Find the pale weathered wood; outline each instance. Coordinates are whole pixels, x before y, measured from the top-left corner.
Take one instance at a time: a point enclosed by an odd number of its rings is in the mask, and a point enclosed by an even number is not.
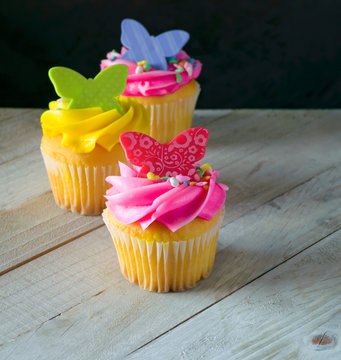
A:
[[[224,221],[225,225],[247,212],[287,191],[331,166],[341,159],[341,148],[338,141],[341,135],[340,111],[272,111],[242,110],[233,112],[216,110],[218,111],[197,111],[194,121],[195,126],[207,126],[211,132],[206,159],[214,166],[217,165],[221,172],[221,181],[229,184],[231,189],[228,195],[228,215]],[[6,210],[32,199],[30,206],[39,207],[39,197],[50,189],[39,150],[34,151],[0,166],[5,181],[0,188],[0,203]],[[1,249],[7,249],[8,245],[0,246],[0,258],[6,258],[6,266],[11,267],[28,259],[25,254],[29,253],[31,257],[39,255],[41,249],[47,250],[51,247],[58,245],[58,241],[65,242],[64,238],[55,237],[55,241],[51,241],[53,233],[45,238],[41,238],[41,227],[38,232],[30,231],[25,244],[26,249],[21,257],[16,256],[10,259],[12,253],[2,253]],[[12,216],[14,227],[20,226],[21,231],[25,233],[25,228],[16,224],[17,216]],[[9,220],[4,212],[0,217],[0,224]],[[38,237],[42,243],[40,248],[35,248]],[[32,245],[31,251],[27,252],[30,241]],[[51,210],[46,208],[47,213]],[[21,252],[18,247],[17,253]],[[64,227],[62,222],[60,228]]]
[[[0,126],[5,125],[4,131],[1,135],[5,145],[2,154],[8,161],[0,165],[0,176],[1,180],[0,193],[0,209],[5,210],[0,213],[0,241],[0,273],[12,268],[19,264],[37,256],[86,232],[103,224],[101,217],[79,217],[60,209],[54,204],[47,175],[44,166],[39,147],[41,135],[39,116],[42,110],[25,110],[0,111],[2,115]],[[205,123],[230,113],[230,110],[201,111],[195,121]],[[24,154],[25,149],[34,149]],[[35,220],[33,225],[31,219]]]
[[[336,360],[341,359],[341,230],[333,234],[264,276],[194,317],[127,357],[129,359],[242,359],[283,359]]]
[[[18,208],[15,208],[2,213],[0,217],[1,238],[0,245],[1,250],[0,255],[0,273],[30,259],[51,249],[78,237],[97,227],[104,226],[102,218],[98,216],[80,216],[61,209],[55,204],[52,194],[50,192],[24,204]]]
[[[31,109],[22,111],[13,110],[13,116],[6,116],[10,113],[7,111],[0,123],[1,128],[0,137],[0,164],[7,162],[32,151],[39,148],[42,134],[40,123],[40,116],[43,111],[38,109]]]
[[[130,284],[120,275],[116,258],[106,229],[102,227],[1,277],[0,284],[3,294],[1,299],[2,321],[0,328],[2,343],[0,355],[13,359],[35,359],[39,358],[54,359],[108,359],[120,358],[159,336],[258,277],[284,261],[340,228],[341,220],[340,198],[341,194],[341,167],[328,170],[300,186],[234,221],[223,228],[220,235],[216,262],[212,275],[192,290],[181,293],[157,294],[145,292]],[[324,291],[318,293],[323,304]]]

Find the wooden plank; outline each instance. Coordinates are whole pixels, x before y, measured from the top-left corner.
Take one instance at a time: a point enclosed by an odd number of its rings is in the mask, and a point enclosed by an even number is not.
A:
[[[70,212],[59,209],[55,203],[51,191],[35,199],[26,203],[20,207],[12,209],[2,213],[0,217],[1,238],[0,241],[0,274],[7,271],[16,266],[36,257],[56,247],[66,243],[94,229],[104,225],[101,217],[97,216],[79,216]]]
[[[341,167],[330,169],[287,193],[230,223],[222,229],[219,239],[217,257],[212,275],[192,290],[181,293],[158,294],[146,292],[129,283],[121,276],[110,238],[105,228],[98,229],[21,267],[0,277],[2,321],[0,327],[1,339],[0,356],[31,359],[43,357],[51,359],[62,358],[74,359],[109,358],[121,358],[228,295],[303,250],[340,228],[341,220],[340,198],[341,194]]]
[[[28,108],[1,108],[0,111],[0,122],[4,120],[7,120],[17,116],[22,115],[29,112],[33,111],[36,109]]]
[[[231,222],[249,211],[304,182],[341,160],[341,148],[338,143],[341,133],[341,124],[338,120],[341,112],[335,111],[322,112],[318,111],[309,112],[303,111],[296,112],[284,111],[282,116],[280,111],[267,111],[242,110],[231,113],[226,117],[219,111],[213,113],[219,117],[212,117],[212,113],[199,111],[199,116],[196,120],[197,124],[207,123],[211,134],[206,159],[212,164],[220,164],[221,181],[229,184],[231,189],[228,195],[228,215],[224,220],[224,224]],[[7,179],[0,192],[4,208],[12,207],[37,196],[37,200],[29,203],[32,208],[40,207],[40,192],[45,193],[50,188],[38,150],[14,161],[4,165]],[[12,239],[4,238],[0,243],[0,259],[6,259],[5,263],[8,268],[28,259],[28,254],[32,257],[39,255],[41,250],[47,251],[49,247],[57,246],[59,240],[63,243],[67,239],[57,237],[51,242],[52,234],[42,240],[40,232],[46,233],[49,228],[38,228],[28,231],[24,252],[19,248],[9,253],[1,250],[13,246],[2,243]],[[6,214],[0,214],[0,225],[12,221],[12,227],[19,227],[21,232],[25,233],[25,228],[16,222],[18,218],[12,210],[8,218]],[[57,219],[54,211],[47,217]],[[23,164],[28,162],[31,164],[27,171]],[[22,221],[21,225],[30,224],[26,221]],[[319,141],[308,141],[319,137]],[[225,146],[227,151],[218,150]],[[19,174],[24,174],[25,182]],[[45,207],[47,213],[52,210]],[[32,247],[28,253],[29,243]],[[78,236],[72,232],[73,237]],[[42,245],[36,249],[37,244]],[[9,257],[16,254],[13,259]],[[63,228],[62,222],[59,227]]]
[[[2,181],[0,189],[0,208],[2,211],[12,209],[18,207],[26,202],[41,196],[47,192],[51,192],[51,190],[47,174],[44,165],[40,149],[38,149],[10,161],[5,164],[0,165],[0,174]]]
[[[40,123],[40,116],[43,111],[39,109],[30,109],[32,110],[20,111],[14,110],[13,116],[8,117],[11,111],[5,111],[1,122],[0,153],[0,164],[7,162],[39,148],[42,134]]]
[[[306,251],[253,282],[194,317],[127,357],[127,359],[150,359],[154,356],[163,359],[305,359],[313,360],[341,359],[341,261],[341,231],[337,231]]]

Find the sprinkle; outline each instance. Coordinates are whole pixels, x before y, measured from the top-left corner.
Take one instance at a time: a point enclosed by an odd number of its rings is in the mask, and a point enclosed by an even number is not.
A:
[[[114,49],[110,51],[113,53],[116,53],[116,50]]]
[[[178,73],[176,75],[176,79],[177,83],[181,83],[182,79],[181,75]]]
[[[117,56],[114,56],[109,59],[112,61],[116,60]]]
[[[167,58],[167,62],[170,63],[177,63],[178,61],[178,59],[174,56]]]
[[[143,71],[143,70],[142,66],[138,65],[135,70],[136,75],[137,74],[141,74]]]
[[[143,68],[145,71],[149,71],[151,68],[151,66],[147,64],[145,64],[144,63]]]
[[[200,177],[197,173],[195,174],[194,175],[194,180],[199,181],[200,181]]]
[[[177,73],[185,72],[184,71],[184,69],[182,68],[178,68],[174,71]]]
[[[197,171],[201,178],[204,174],[205,172],[201,167],[197,169]]]
[[[207,176],[203,176],[202,179],[206,181],[210,179],[212,177],[208,175]]]
[[[153,172],[148,172],[147,174],[147,178],[149,179],[153,179],[151,180],[156,179],[160,179],[160,177],[159,176],[152,173]]]
[[[166,181],[170,178],[166,176],[167,177],[161,177],[162,180]]]
[[[204,171],[205,172],[209,172],[207,171],[212,170],[212,167],[207,163],[203,164],[201,167]]]
[[[194,186],[198,183],[194,181],[192,181],[192,183],[191,181],[189,185],[192,186]]]
[[[185,65],[185,67],[184,67],[190,77],[191,75],[192,77],[193,69],[192,65]],[[188,64],[190,63],[185,63]]]
[[[196,162],[192,165],[196,168],[197,168],[201,166],[202,165],[198,162]]]
[[[189,58],[188,61],[189,63],[193,64],[194,60],[193,58]]]
[[[179,182],[178,181],[175,177],[171,177],[170,180],[171,185],[174,187],[175,187],[179,186]]]
[[[197,182],[196,185],[199,186],[203,186],[207,184],[207,182],[205,181],[203,182]]]
[[[208,190],[208,185],[204,185],[203,188],[204,190]]]
[[[183,184],[188,185],[189,185],[189,182],[185,181],[184,180]]]
[[[195,69],[200,65],[196,64],[194,65],[194,69]]]
[[[188,176],[181,175],[177,175],[176,178],[179,182],[180,183],[184,183],[185,181],[189,181],[190,179],[190,177]]]
[[[148,63],[146,62],[148,61],[145,60],[137,62],[137,65],[143,66],[144,65]]]

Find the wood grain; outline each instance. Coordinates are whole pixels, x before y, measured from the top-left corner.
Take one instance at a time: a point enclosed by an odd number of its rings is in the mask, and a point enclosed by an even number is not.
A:
[[[155,356],[165,359],[299,359],[321,360],[341,359],[341,328],[340,324],[341,316],[341,231],[337,231],[292,259],[209,308],[141,349],[131,354],[127,359],[151,359]]]
[[[16,359],[24,356],[28,359],[45,358],[94,359],[121,358],[172,329],[207,308],[215,304],[260,276],[341,228],[341,217],[341,167],[333,167],[312,179],[230,223],[221,230],[215,266],[211,276],[194,289],[183,293],[156,294],[143,291],[127,282],[121,275],[107,230],[102,227],[15,270],[0,277],[0,285],[2,290],[1,307],[2,312],[0,356]],[[321,296],[325,293],[321,287]]]
[[[210,131],[210,137],[206,159],[213,166],[217,164],[221,173],[221,181],[229,184],[231,189],[228,195],[229,216],[225,217],[224,225],[248,212],[286,192],[327,169],[341,159],[341,148],[338,141],[341,135],[340,111],[273,111],[245,110],[233,111],[223,110],[197,111],[194,121],[194,126],[207,126]],[[21,250],[19,241],[14,241],[18,248],[12,250],[12,235],[0,234],[0,247],[1,271],[5,271],[67,241],[67,236],[60,236],[54,232],[56,228],[48,228],[49,220],[45,220],[40,227],[30,227],[30,220],[24,220],[28,213],[26,209],[31,207],[39,219],[40,209],[44,209],[44,219],[50,219],[54,219],[56,226],[63,232],[65,219],[70,218],[67,222],[72,224],[74,217],[53,206],[41,206],[42,199],[52,198],[47,194],[50,188],[39,150],[40,132],[36,132],[32,141],[36,143],[36,150],[15,158],[0,166],[1,178],[5,179],[0,188],[0,204],[5,211],[0,214],[0,225],[20,229],[20,233],[25,233],[25,241]],[[73,229],[66,232],[74,238],[98,226],[102,219],[90,221],[86,219],[79,221],[79,233]],[[26,118],[17,114],[16,122]],[[32,121],[39,122],[34,111]]]
[[[54,203],[48,179],[39,149],[40,145],[41,133],[39,117],[43,110],[25,109],[21,110],[13,109],[5,109],[0,111],[2,149],[2,155],[5,160],[0,166],[0,176],[1,180],[0,193],[0,229],[5,230],[0,233],[0,274],[5,272],[56,247],[74,239],[91,230],[104,225],[101,217],[81,217],[58,208]],[[196,117],[195,122],[206,123],[230,113],[230,110],[218,110],[216,111],[203,111]]]

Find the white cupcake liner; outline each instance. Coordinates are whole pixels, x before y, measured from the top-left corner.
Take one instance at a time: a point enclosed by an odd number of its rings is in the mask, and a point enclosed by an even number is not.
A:
[[[150,136],[154,138],[161,143],[169,142],[177,135],[183,131],[190,128],[192,125],[193,116],[196,104],[200,91],[199,84],[193,95],[183,98],[179,98],[177,101],[152,104],[143,104],[150,114],[151,125],[150,130]]]
[[[60,207],[82,215],[97,215],[101,213],[105,207],[105,200],[104,196],[106,191],[110,185],[105,182],[105,177],[113,175],[119,175],[119,168],[118,164],[105,166],[86,166],[62,163],[57,161],[49,156],[41,149],[43,158],[50,182],[51,187],[56,203]]]
[[[141,229],[141,237],[132,236],[118,229],[112,224],[108,218],[108,208],[103,211],[103,218],[113,239],[117,254],[122,274],[131,282],[137,284],[145,290],[161,292],[176,291],[181,291],[195,286],[201,278],[206,278],[210,273],[212,269],[214,261],[220,225],[224,215],[224,212],[211,228],[203,234],[185,241],[176,241],[162,242],[154,241],[150,242],[143,239],[143,233]]]

